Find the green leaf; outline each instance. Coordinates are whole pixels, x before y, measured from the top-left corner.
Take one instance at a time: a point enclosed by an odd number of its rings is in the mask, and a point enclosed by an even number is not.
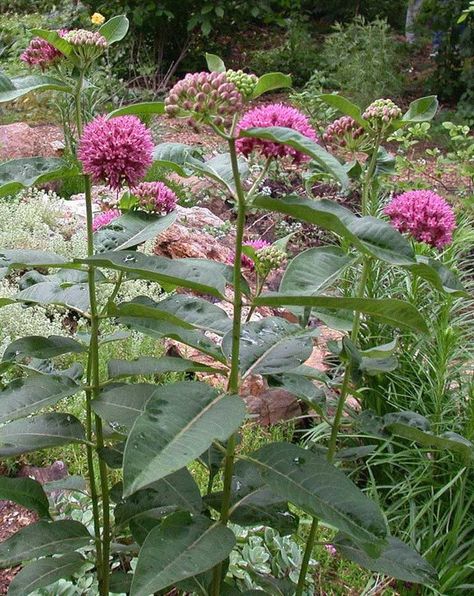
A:
[[[23,337],[15,341],[8,345],[2,357],[2,361],[17,361],[27,357],[49,359],[63,354],[72,353],[79,353],[87,350],[84,346],[71,338],[53,335],[48,337],[36,336],[29,336]]]
[[[287,145],[310,157],[326,172],[339,182],[343,188],[349,187],[349,179],[344,168],[337,159],[314,141],[294,130],[290,128],[280,127],[272,127],[252,128],[240,131],[240,136],[246,137],[259,138],[270,141]]]
[[[396,171],[395,166],[396,163],[394,155],[390,153],[383,147],[379,147],[377,155],[375,171],[375,176],[388,175],[394,175]]]
[[[288,88],[292,86],[292,81],[291,76],[284,74],[280,72],[271,72],[260,76],[254,89],[252,95],[252,100],[267,92],[283,88]]]
[[[78,311],[82,314],[87,312],[90,307],[88,288],[87,283],[78,283],[70,285],[65,285],[55,276],[51,276],[52,281],[46,281],[34,284],[26,288],[14,296],[17,301],[45,305],[58,305]]]
[[[285,296],[275,293],[260,296],[253,301],[254,305],[277,306],[293,305],[307,307],[352,310],[397,328],[407,328],[424,333],[429,332],[426,323],[414,306],[407,302],[395,299],[348,298],[323,296]]]
[[[410,122],[424,122],[432,120],[438,109],[439,104],[436,95],[420,98],[410,103],[408,111],[403,115],[402,120],[403,123]]]
[[[121,271],[128,273],[132,273],[139,278],[191,289],[223,299],[226,282],[226,274],[228,267],[221,263],[203,259],[171,259],[157,255],[152,256],[133,251],[121,251],[119,252],[110,252],[85,259],[77,259],[78,262]]]
[[[68,264],[68,260],[64,257],[48,251],[30,250],[4,250],[0,252],[0,268],[8,269],[24,269],[34,267],[42,268],[49,267],[61,267]],[[76,267],[72,263],[71,266]]]
[[[25,188],[30,186],[42,184],[55,180],[77,175],[78,171],[77,167],[68,165],[63,159],[50,157],[33,157],[14,159],[0,164],[0,196],[13,195]]]
[[[139,116],[144,115],[146,116],[151,115],[163,115],[165,112],[164,106],[164,102],[157,101],[155,102],[145,102],[137,103],[121,107],[114,110],[108,113],[107,116],[108,119],[120,116],[131,115],[135,115]]]
[[[226,68],[224,63],[222,59],[218,56],[214,54],[208,53],[206,52],[205,56],[208,69],[211,72],[226,72]]]
[[[113,359],[108,362],[108,374],[109,378],[121,378],[131,376],[144,376],[157,375],[172,372],[194,372],[217,373],[225,373],[222,369],[205,365],[194,361],[178,357],[164,356],[160,358],[150,357],[140,357],[130,361],[125,360]]]
[[[349,116],[361,126],[365,128],[367,122],[363,118],[360,108],[349,100],[342,96],[334,94],[321,94],[316,97],[325,103],[342,113]]]
[[[334,526],[352,538],[372,556],[377,556],[387,537],[387,528],[385,520],[377,505],[363,494],[346,476],[323,457],[295,445],[287,443],[273,443],[263,447],[247,458],[260,468],[262,478],[274,492],[310,514]]]
[[[349,538],[339,533],[333,542],[342,556],[371,571],[392,577],[402,581],[431,585],[435,584],[438,579],[436,570],[415,550],[395,537],[388,537],[388,544],[382,550],[379,556],[374,559],[370,557],[364,552]]]
[[[300,326],[290,323],[281,317],[267,317],[259,321],[254,321],[244,324],[241,329],[240,368],[243,377],[253,374],[268,375],[292,370],[309,358],[313,347],[312,336],[316,334],[314,330],[302,330]],[[222,344],[222,350],[230,358],[232,347],[232,332],[230,331],[224,338]]]
[[[40,483],[30,478],[11,478],[2,475],[0,478],[0,499],[12,501],[32,511],[35,511],[41,518],[49,518],[49,504],[48,499]]]
[[[358,217],[349,210],[333,201],[325,199],[318,200],[306,199],[296,196],[290,196],[282,198],[257,197],[254,202],[255,206],[285,214],[333,232],[350,242],[364,253],[394,265],[410,265],[415,263],[415,258],[413,250],[409,242],[394,228],[387,222],[370,216]]]
[[[183,468],[152,484],[148,488],[138,491],[126,499],[120,501],[115,508],[114,517],[117,524],[122,525],[137,517],[148,516],[158,519],[178,509],[194,513],[201,513],[203,505],[199,488],[187,468]]]
[[[0,103],[3,103],[15,100],[33,91],[39,91],[54,90],[67,93],[71,93],[71,88],[65,85],[62,80],[50,76],[40,75],[25,75],[27,76],[18,77],[10,79],[10,85],[5,85],[4,80],[0,92]],[[39,158],[29,158],[32,159],[41,159]]]
[[[454,273],[440,262],[435,259],[417,254],[416,259],[417,263],[406,267],[413,275],[420,277],[426,280],[434,287],[438,290],[457,297],[468,297],[469,295],[465,288]]]
[[[66,553],[87,546],[91,540],[91,536],[84,525],[76,521],[68,520],[62,520],[54,522],[40,521],[24,527],[0,545],[0,567],[4,568],[19,564],[25,561],[44,556]]]
[[[271,376],[268,380],[270,386],[275,386],[282,387],[289,392],[306,403],[312,408],[315,408],[319,413],[325,404],[326,400],[324,389],[320,386],[318,387],[309,379],[301,375],[287,373]]]
[[[18,455],[40,449],[72,443],[79,443],[85,440],[84,430],[78,419],[71,415],[64,413],[50,413],[13,421],[0,427],[0,456],[6,457]]]
[[[201,158],[199,149],[181,143],[167,142],[155,146],[153,153],[153,161],[162,167],[170,169],[176,172],[180,177],[189,177],[192,173],[186,166],[186,163],[189,156],[192,156],[194,161]]]
[[[37,593],[37,590],[46,587],[59,580],[68,578],[80,571],[85,564],[90,564],[79,553],[70,553],[60,557],[45,558],[32,562],[22,569],[16,574],[8,588],[8,596],[24,596],[28,594]]]
[[[207,177],[224,186],[231,194],[235,194],[235,187],[230,155],[229,153],[222,153],[204,162],[189,155],[188,154],[184,165],[188,167],[198,175]],[[238,160],[238,168],[242,182],[249,176],[249,170],[247,161],[239,157]]]
[[[145,412],[137,418],[127,441],[124,457],[124,495],[129,496],[134,492],[151,484],[186,465],[199,456],[216,440],[224,441],[239,427],[245,416],[245,404],[238,396],[226,395],[204,383],[183,381],[169,385],[158,387],[146,405]]]
[[[134,248],[148,240],[157,236],[173,224],[176,219],[176,213],[170,213],[164,216],[158,216],[139,211],[133,211],[124,214],[98,230],[94,234],[94,246],[97,253],[103,253],[109,251],[116,251]]]
[[[5,422],[26,416],[47,406],[53,405],[63,398],[73,395],[80,390],[80,386],[74,381],[66,376],[35,375],[16,379],[0,390],[0,422]]]
[[[235,538],[233,532],[219,523],[215,523],[203,516],[192,517],[180,511],[168,517],[160,526],[153,529],[145,540],[139,554],[137,565],[131,589],[130,596],[148,596],[180,581],[212,568],[228,556],[235,544]]]
[[[59,35],[57,31],[36,28],[31,30],[32,35],[39,37],[47,41],[51,45],[57,49],[63,54],[69,58],[73,50],[73,46],[65,39]]]
[[[118,15],[113,17],[103,24],[99,29],[99,33],[105,37],[109,45],[117,42],[122,40],[126,35],[128,31],[129,27],[129,22],[128,18],[124,15]]]

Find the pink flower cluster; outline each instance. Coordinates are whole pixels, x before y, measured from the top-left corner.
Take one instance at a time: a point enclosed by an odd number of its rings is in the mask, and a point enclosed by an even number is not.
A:
[[[100,213],[94,218],[92,226],[93,226],[93,231],[96,231],[101,228],[107,225],[112,221],[119,217],[122,213],[117,209],[111,209]]]
[[[347,115],[336,120],[329,125],[323,135],[323,140],[329,144],[336,144],[343,147],[347,144],[347,140],[344,138],[347,136],[353,139],[357,139],[364,134],[364,129],[352,118]]]
[[[139,208],[152,213],[162,214],[166,214],[170,212],[176,207],[177,201],[177,196],[171,189],[162,182],[157,181],[155,182],[143,182],[137,185],[132,191],[135,196],[139,198]]]
[[[253,240],[244,242],[243,246],[248,246],[252,248],[256,251],[260,250],[264,248],[270,247],[271,245],[270,243],[262,239]],[[243,266],[253,271],[255,267],[254,262],[251,258],[244,254],[242,254],[241,262]]]
[[[92,46],[100,48],[106,48],[108,45],[107,39],[101,34],[97,31],[93,32],[88,30],[82,29],[77,29],[69,31],[64,37],[71,45],[78,46]]]
[[[40,67],[43,71],[52,65],[64,55],[52,45],[42,38],[36,37],[31,40],[28,46],[20,56],[20,60],[32,67]],[[57,32],[62,37],[64,37],[68,30],[64,29]]]
[[[151,133],[137,117],[129,115],[109,119],[105,116],[98,116],[85,126],[79,145],[78,156],[82,163],[84,172],[90,175],[95,183],[104,181],[113,189],[119,190],[125,183],[132,187],[136,186],[144,175],[152,162],[153,143]]]
[[[247,112],[240,121],[237,128],[237,133],[244,130],[259,127],[283,127],[290,128],[300,133],[313,141],[317,141],[317,136],[314,130],[311,126],[307,117],[295,108],[281,103],[277,103],[254,108]],[[288,156],[292,158],[295,163],[299,163],[310,158],[297,150],[287,145],[257,138],[243,137],[245,138],[238,138],[236,144],[237,148],[243,155],[247,156],[256,150],[267,158],[274,157],[283,157]]]
[[[413,190],[401,194],[392,199],[383,212],[390,217],[392,225],[401,232],[407,232],[416,240],[440,249],[452,241],[452,235],[456,226],[454,212],[448,203],[439,195],[429,190]]]
[[[363,118],[366,120],[370,120],[381,121],[385,123],[388,123],[400,117],[402,113],[400,108],[390,99],[377,99],[369,105],[363,114]]]

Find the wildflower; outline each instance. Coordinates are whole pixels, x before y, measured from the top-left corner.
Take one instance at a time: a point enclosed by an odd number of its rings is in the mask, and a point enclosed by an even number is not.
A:
[[[271,246],[270,243],[262,239],[248,241],[243,244],[243,247],[247,246],[252,248],[256,251],[260,250],[267,247]],[[255,267],[254,260],[242,253],[241,261],[243,266],[253,271]]]
[[[226,76],[227,80],[235,85],[240,93],[246,98],[250,98],[253,92],[258,81],[258,77],[254,74],[250,74],[246,73],[241,70],[235,71],[231,69],[226,70]]]
[[[121,214],[118,209],[111,209],[100,213],[94,218],[92,226],[93,226],[93,231],[96,231],[103,227],[107,225],[112,221],[119,217]]]
[[[163,183],[158,181],[156,182],[143,182],[136,186],[132,191],[135,196],[139,198],[138,206],[143,210],[159,214],[165,214],[170,212],[176,207],[177,197],[175,193],[167,186]]]
[[[151,133],[136,116],[129,115],[108,119],[104,116],[98,116],[86,125],[79,144],[78,156],[82,163],[84,172],[90,175],[95,183],[104,181],[113,189],[119,190],[125,183],[132,187],[136,186],[144,175],[152,162],[153,143]]]
[[[335,556],[337,555],[337,551],[333,544],[327,544],[324,546],[326,550],[331,556]]]
[[[67,32],[64,36],[65,40],[69,42],[72,46],[89,46],[103,49],[107,47],[108,43],[106,38],[101,34],[97,31],[94,32],[83,29],[77,29]]]
[[[42,38],[36,37],[31,40],[28,47],[25,50],[20,56],[20,60],[32,67],[38,66],[43,71],[57,62],[60,58],[64,57],[62,53],[52,45]],[[62,30],[57,33],[63,37],[67,32],[66,30]]]
[[[257,250],[256,255],[256,268],[261,275],[267,275],[271,270],[276,269],[281,266],[286,259],[286,253],[275,245],[271,245]]]
[[[348,116],[344,116],[336,120],[329,125],[323,135],[323,140],[330,145],[343,147],[347,146],[351,149],[357,147],[357,143],[353,143],[364,134],[364,130],[355,120]]]
[[[275,126],[291,128],[312,140],[317,141],[317,136],[314,130],[311,126],[307,117],[298,110],[290,106],[279,103],[254,108],[247,112],[240,121],[237,128],[237,132],[251,128],[258,127],[271,127]],[[281,157],[290,156],[295,163],[299,163],[309,158],[297,150],[286,145],[266,140],[255,138],[238,138],[236,144],[238,149],[243,155],[247,156],[254,151],[260,151],[266,158],[275,157]]]
[[[394,120],[399,118],[402,113],[400,108],[390,99],[377,99],[369,105],[363,114],[363,118],[376,126],[389,124]]]
[[[187,117],[196,122],[212,122],[217,126],[228,125],[234,114],[242,108],[242,96],[235,85],[228,81],[225,73],[211,72],[213,73],[202,72],[198,73],[189,73],[171,89],[169,94],[165,100],[166,113],[170,116]]]
[[[454,212],[448,203],[440,196],[429,190],[413,190],[401,194],[392,199],[384,211],[390,218],[393,226],[401,232],[407,232],[416,240],[440,249],[452,241],[452,234],[456,226]]]
[[[95,12],[91,17],[90,19],[93,24],[98,26],[103,24],[105,22],[105,18],[101,13]]]

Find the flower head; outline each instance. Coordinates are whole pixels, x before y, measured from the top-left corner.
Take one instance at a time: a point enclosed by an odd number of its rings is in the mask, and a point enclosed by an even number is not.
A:
[[[105,18],[101,13],[95,12],[91,17],[90,19],[93,25],[101,25],[105,22]]]
[[[246,73],[241,70],[235,71],[229,68],[226,72],[226,77],[228,81],[234,84],[242,95],[247,98],[251,97],[252,94],[258,81],[258,77],[254,74],[250,74]]]
[[[315,141],[317,140],[317,136],[314,130],[311,126],[307,117],[298,110],[290,106],[279,103],[280,104],[270,104],[263,106],[254,108],[247,112],[240,121],[237,128],[237,132],[251,128],[258,127],[270,127],[277,126],[290,128]],[[237,148],[243,155],[247,156],[254,151],[259,151],[266,157],[278,157],[291,156],[294,162],[299,163],[309,158],[294,148],[282,144],[262,139],[250,138],[237,138]]]
[[[211,72],[202,72],[198,73],[189,73],[173,87],[165,100],[166,112],[169,116],[187,117],[196,122],[207,122],[212,121],[215,125],[220,126],[229,124],[233,115],[242,108],[242,96],[235,85],[228,81],[225,73]]]
[[[357,145],[354,142],[364,134],[364,130],[355,120],[348,116],[344,116],[336,120],[329,125],[323,135],[323,140],[330,145],[344,147],[348,145],[349,149]]]
[[[94,232],[101,228],[107,225],[112,221],[119,217],[122,213],[117,209],[112,209],[99,213],[94,219],[92,224]]]
[[[152,213],[165,214],[170,212],[176,207],[177,197],[175,193],[167,186],[163,183],[158,181],[156,182],[142,182],[135,187],[132,192],[139,200],[138,204],[141,209]]]
[[[152,162],[153,143],[151,133],[136,116],[128,115],[108,119],[104,116],[98,116],[86,125],[79,144],[78,156],[83,165],[84,172],[91,175],[94,182],[104,181],[113,189],[120,189],[125,183],[132,187],[136,186],[144,175]]]
[[[72,46],[90,46],[100,48],[102,49],[107,47],[108,43],[106,38],[101,34],[97,31],[93,32],[88,30],[82,29],[77,29],[67,32],[64,36],[65,40],[69,42]]]
[[[376,125],[387,124],[400,117],[402,113],[401,109],[390,99],[377,99],[369,105],[363,114],[363,118],[371,122]]]
[[[25,50],[20,56],[20,59],[32,67],[40,67],[43,71],[57,62],[60,58],[64,57],[62,53],[52,45],[42,38],[36,37],[31,40],[28,47]],[[62,38],[68,32],[65,30],[61,30],[57,32]]]
[[[407,232],[416,240],[440,249],[452,241],[452,234],[456,226],[454,213],[450,205],[440,196],[429,190],[412,190],[397,196],[388,204],[384,211],[390,218],[393,226],[401,232]]]

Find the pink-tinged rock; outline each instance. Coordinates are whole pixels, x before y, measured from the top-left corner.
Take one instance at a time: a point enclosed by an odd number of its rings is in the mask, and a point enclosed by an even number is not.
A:
[[[42,157],[55,157],[61,155],[63,148],[63,136],[60,128],[52,125],[47,125],[31,126],[25,123],[14,123],[0,126],[0,160],[4,161],[17,158],[41,156]]]

